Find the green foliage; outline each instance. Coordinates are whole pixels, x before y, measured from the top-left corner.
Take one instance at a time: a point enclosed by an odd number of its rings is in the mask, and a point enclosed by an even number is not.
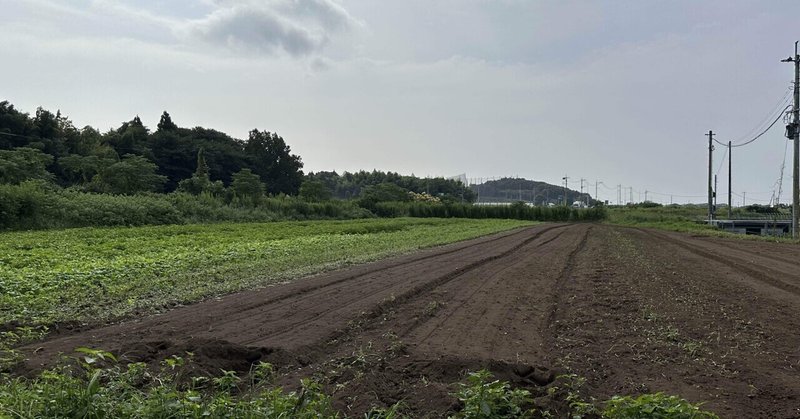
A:
[[[717,415],[711,412],[701,410],[699,405],[692,404],[687,401],[676,396],[669,396],[661,393],[645,394],[637,397],[627,396],[616,396],[606,402],[606,407],[603,413],[603,418],[624,419],[718,419]]]
[[[87,184],[96,175],[110,166],[114,164],[117,160],[110,158],[105,158],[94,155],[84,156],[76,154],[73,154],[63,157],[58,160],[58,164],[69,179],[79,184]]]
[[[103,351],[88,351],[97,354],[104,354],[107,366],[98,368],[99,362],[86,363],[79,367],[62,367],[46,371],[35,378],[3,378],[0,382],[0,417],[46,417],[99,419],[106,418],[296,418],[304,419],[335,418],[339,416],[332,407],[330,397],[323,393],[318,383],[302,379],[300,392],[287,392],[264,381],[244,380],[232,371],[224,371],[220,377],[195,376],[188,384],[182,378],[191,361],[173,357],[162,362],[160,370],[154,371],[139,362],[123,366],[118,364]]]
[[[261,181],[258,175],[254,174],[250,169],[244,169],[234,174],[231,186],[235,199],[242,205],[249,206],[256,206],[262,201],[265,189],[264,185]]]
[[[40,179],[43,180],[51,180],[55,177],[45,169],[53,160],[53,156],[45,153],[38,149],[26,147],[19,147],[11,150],[0,150],[0,183],[18,184],[26,180]]]
[[[490,218],[501,219],[515,219],[537,221],[600,221],[606,217],[606,211],[604,207],[600,207],[581,209],[561,206],[557,207],[534,207],[521,203],[509,205],[486,205],[451,203],[419,202],[378,202],[371,208],[374,213],[381,217],[406,217],[465,218],[486,219]]]
[[[354,202],[334,201],[310,203],[288,196],[262,199],[258,206],[245,207],[229,204],[226,190],[218,180],[204,185],[198,196],[185,193],[124,195],[94,194],[82,192],[72,188],[65,190],[40,181],[26,181],[19,185],[0,185],[0,229],[38,229],[97,226],[134,226],[228,221],[256,221],[369,218],[374,216],[370,212],[359,207]]]
[[[104,192],[114,194],[119,194],[130,195],[143,192],[152,192],[160,190],[167,177],[156,173],[158,168],[157,165],[144,157],[138,155],[126,154],[122,160],[105,168],[97,175],[93,178],[91,188],[99,192]]]
[[[157,166],[157,175],[166,177],[147,179],[155,182],[155,187],[133,188],[139,190],[163,190],[170,192],[176,189],[180,181],[190,178],[194,173],[201,177],[206,173],[210,181],[220,181],[226,185],[230,184],[233,174],[248,167],[267,184],[267,192],[271,194],[297,194],[302,178],[302,162],[299,156],[292,154],[284,139],[275,133],[253,130],[246,142],[217,131],[198,127],[190,129],[178,127],[167,112],[163,112],[155,132],[150,132],[138,116],[105,133],[88,126],[80,130],[75,128],[70,121],[59,113],[54,114],[39,107],[33,117],[17,110],[6,100],[0,104],[0,132],[10,135],[0,135],[0,150],[7,151],[22,147],[39,150],[55,159],[47,165],[47,169],[58,184],[63,186],[86,185],[97,173],[102,175],[92,186],[92,190],[119,193],[134,193],[126,186],[118,190],[120,179],[110,179],[111,174],[102,170],[109,166],[105,159],[112,159],[115,164],[122,155],[131,154],[148,159]],[[5,182],[18,183],[22,180],[41,177],[26,176]],[[84,157],[94,157],[100,160],[80,161]],[[0,160],[0,178],[5,165]]]
[[[344,172],[341,176],[336,172],[325,172],[309,173],[305,178],[323,182],[336,199],[351,199],[359,196],[365,188],[385,183],[390,183],[417,194],[423,193],[441,200],[453,202],[474,202],[476,194],[459,181],[441,178],[420,178],[413,175],[405,176],[392,172],[383,172],[375,170],[370,172],[362,171],[352,173]]]
[[[95,322],[121,318],[132,313],[152,312],[175,304],[196,301],[207,296],[232,292],[358,262],[364,262],[417,249],[475,237],[530,224],[525,222],[500,220],[371,219],[348,221],[285,222],[264,224],[222,224],[125,228],[96,228],[6,233],[0,234],[0,315],[0,324],[18,323],[32,325],[74,320]]]
[[[299,156],[292,154],[289,146],[285,143],[284,139],[276,134],[265,131],[252,130],[244,147],[244,151],[250,160],[250,166],[266,185],[266,190],[269,194],[274,195],[283,193],[294,195],[298,193],[303,177],[302,169],[303,165]]]
[[[301,199],[311,202],[318,202],[331,200],[332,194],[330,190],[323,182],[316,180],[304,180],[300,187],[299,194]]]
[[[452,417],[457,418],[487,418],[524,418],[533,417],[535,412],[529,407],[533,405],[533,400],[528,390],[518,389],[512,389],[509,383],[498,380],[492,380],[492,374],[486,370],[469,373],[466,384],[459,384],[460,388],[455,395],[463,405],[462,409]]]
[[[363,189],[359,198],[359,204],[364,207],[370,209],[374,209],[376,204],[384,202],[405,202],[410,201],[409,191],[393,183],[386,182],[380,184],[368,186]]]

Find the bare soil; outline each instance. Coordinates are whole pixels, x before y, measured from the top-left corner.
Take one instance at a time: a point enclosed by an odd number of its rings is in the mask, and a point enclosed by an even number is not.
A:
[[[343,414],[360,415],[371,406],[387,406],[402,400],[414,417],[441,417],[458,407],[453,393],[466,371],[488,368],[501,378],[532,391],[539,405],[559,416],[567,415],[566,391],[602,401],[616,395],[663,391],[699,403],[723,417],[800,418],[800,247],[795,245],[689,236],[683,234],[591,224],[548,224],[482,238],[178,308],[164,314],[86,330],[63,330],[49,339],[23,348],[29,358],[20,370],[34,371],[56,363],[60,353],[70,354],[80,345],[110,350],[124,360],[152,362],[191,350],[200,369],[211,374],[220,369],[246,372],[255,361],[266,360],[278,367],[278,383],[293,388],[301,378],[313,376],[322,381]],[[563,377],[569,373],[587,380],[581,388],[573,387],[577,380]]]

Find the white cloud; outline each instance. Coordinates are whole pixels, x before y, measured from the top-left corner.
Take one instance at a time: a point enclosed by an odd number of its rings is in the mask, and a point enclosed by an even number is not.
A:
[[[239,1],[218,1],[214,11],[203,18],[184,22],[175,30],[179,37],[189,42],[197,40],[211,44],[224,46],[238,52],[254,52],[264,54],[273,54],[281,51],[296,57],[309,55],[321,52],[333,36],[360,24],[343,8],[330,0],[311,0],[305,1],[285,0],[265,2]]]

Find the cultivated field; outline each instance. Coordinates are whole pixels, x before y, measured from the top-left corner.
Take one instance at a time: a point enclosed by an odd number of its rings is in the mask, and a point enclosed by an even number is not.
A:
[[[800,417],[800,339],[797,334],[800,327],[800,249],[796,245],[704,237],[596,224],[543,224],[346,268],[290,282],[179,307],[164,313],[86,330],[61,329],[45,340],[18,348],[27,360],[14,371],[18,374],[32,374],[79,347],[99,348],[115,354],[121,361],[150,363],[190,356],[197,371],[213,376],[224,370],[246,375],[258,361],[272,363],[275,384],[294,389],[302,378],[315,377],[340,413],[359,417],[373,406],[386,407],[401,401],[411,417],[442,417],[460,408],[455,393],[466,372],[487,368],[497,377],[531,392],[539,409],[558,417],[592,409],[615,395],[663,392],[686,398],[723,417]],[[40,318],[68,321],[42,308]],[[381,239],[361,248],[381,253]],[[340,245],[315,248],[321,254]],[[453,223],[458,232],[470,225]],[[15,308],[16,320],[25,313]]]

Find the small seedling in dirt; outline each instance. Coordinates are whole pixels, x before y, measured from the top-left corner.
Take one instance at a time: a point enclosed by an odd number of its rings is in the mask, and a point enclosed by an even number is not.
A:
[[[444,303],[437,301],[434,300],[429,303],[426,307],[424,311],[424,315],[427,316],[433,316],[437,310],[443,306],[444,306]]]
[[[91,365],[96,363],[100,361],[110,360],[116,362],[117,360],[113,354],[109,352],[97,349],[93,349],[84,347],[79,347],[74,351],[84,354],[83,359],[86,365]]]
[[[368,412],[364,414],[364,419],[404,419],[408,417],[400,413],[405,406],[402,402],[398,402],[393,405],[387,408],[373,408]]]

